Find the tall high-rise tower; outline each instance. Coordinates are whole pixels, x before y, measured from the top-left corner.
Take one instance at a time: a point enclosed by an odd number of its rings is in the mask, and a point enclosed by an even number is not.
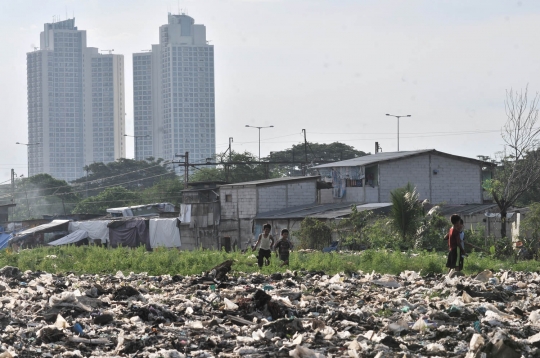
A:
[[[152,45],[152,51],[133,54],[134,113],[135,139],[135,159],[144,159],[151,156],[167,159],[173,159],[174,155],[189,152],[190,162],[202,162],[215,154],[214,48],[206,42],[206,26],[195,24],[194,19],[184,14],[178,15],[168,14],[168,24],[160,27],[159,45]]]
[[[86,47],[86,31],[75,28],[75,19],[45,24],[40,40],[40,49],[27,54],[28,128],[28,145],[29,176],[41,173],[47,173],[58,179],[70,181],[83,176],[83,167],[94,162],[110,162],[125,156],[124,134],[125,130],[124,68],[123,55],[100,54],[97,48]]]

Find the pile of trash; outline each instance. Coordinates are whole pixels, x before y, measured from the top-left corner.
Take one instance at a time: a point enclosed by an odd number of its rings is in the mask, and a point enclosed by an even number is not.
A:
[[[536,273],[486,271],[474,276],[442,275],[424,275],[410,271],[394,276],[360,272],[330,276],[322,272],[289,272],[269,275],[230,273],[232,262],[226,262],[205,273],[194,276],[150,276],[146,274],[84,275],[21,271],[12,266],[0,269],[0,357],[166,357],[288,357],[303,358],[334,357],[532,357],[540,355],[540,299],[538,295],[540,276]]]

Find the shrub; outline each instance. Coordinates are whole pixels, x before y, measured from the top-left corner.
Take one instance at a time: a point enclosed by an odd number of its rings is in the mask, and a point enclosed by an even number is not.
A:
[[[293,233],[299,240],[300,242],[299,248],[304,249],[312,249],[321,250],[325,247],[331,245],[332,235],[332,231],[330,227],[323,222],[313,218],[307,217],[301,222],[301,229]]]

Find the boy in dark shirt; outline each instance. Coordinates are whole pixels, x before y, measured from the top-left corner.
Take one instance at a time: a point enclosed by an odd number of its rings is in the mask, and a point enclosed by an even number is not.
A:
[[[451,216],[451,220],[453,227],[449,231],[445,238],[447,238],[449,250],[448,257],[446,265],[450,270],[454,269],[459,272],[463,267],[463,260],[462,255],[464,254],[464,250],[462,248],[460,235],[462,228],[460,215],[455,214]]]
[[[289,265],[289,256],[290,252],[293,248],[293,243],[288,239],[289,232],[286,228],[281,231],[281,237],[278,242],[273,246],[277,256],[279,253],[279,257],[282,262],[281,266]]]

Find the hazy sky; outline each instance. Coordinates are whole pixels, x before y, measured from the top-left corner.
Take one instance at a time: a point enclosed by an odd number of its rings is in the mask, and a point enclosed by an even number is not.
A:
[[[27,175],[27,148],[14,142],[27,142],[26,53],[38,46],[43,24],[57,18],[75,17],[78,28],[87,31],[88,45],[125,55],[126,105],[128,135],[133,133],[132,72],[132,53],[147,49],[158,40],[158,28],[167,22],[167,12],[185,12],[207,28],[207,38],[215,47],[217,151],[225,151],[229,137],[234,137],[233,150],[258,153],[257,129],[245,128],[245,124],[276,127],[262,130],[261,152],[263,156],[303,141],[302,129],[306,128],[308,141],[323,143],[340,141],[367,152],[374,150],[374,142],[378,140],[384,152],[397,150],[396,119],[387,117],[385,113],[413,115],[400,121],[400,150],[409,150],[431,148],[463,156],[490,155],[503,149],[500,130],[505,121],[504,101],[506,89],[529,87],[532,92],[540,91],[540,48],[537,35],[540,31],[540,1],[456,0],[446,1],[324,0],[90,0],[80,1],[58,0],[1,0],[0,5],[0,103],[2,110],[0,120],[4,141],[0,159],[0,182],[9,179],[9,169]],[[133,156],[132,139],[128,144],[128,158]]]

